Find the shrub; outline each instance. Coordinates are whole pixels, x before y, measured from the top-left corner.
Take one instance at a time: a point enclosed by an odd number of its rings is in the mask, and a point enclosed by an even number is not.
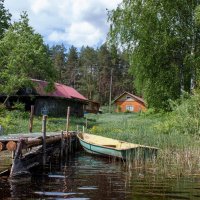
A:
[[[172,113],[168,114],[168,116],[165,121],[159,124],[158,124],[156,128],[161,131],[166,133],[177,132],[180,134],[195,134],[200,135],[200,94],[196,93],[189,98],[182,98],[181,101],[171,103],[172,106],[173,104],[173,109]]]
[[[6,111],[5,105],[4,104],[0,104],[0,118],[2,116],[3,117],[5,115]]]

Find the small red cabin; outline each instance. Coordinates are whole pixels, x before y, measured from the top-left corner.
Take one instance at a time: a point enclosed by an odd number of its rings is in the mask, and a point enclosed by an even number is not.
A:
[[[116,107],[115,111],[118,112],[136,112],[145,111],[146,109],[146,107],[143,99],[139,97],[128,92],[124,92],[114,100],[114,103]]]

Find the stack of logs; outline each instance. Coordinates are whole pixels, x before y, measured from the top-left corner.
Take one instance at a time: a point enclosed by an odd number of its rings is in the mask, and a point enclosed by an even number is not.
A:
[[[37,137],[39,138],[29,138],[15,139],[8,141],[0,141],[0,152],[6,150],[11,151],[15,151],[17,148],[17,143],[19,140],[23,141],[22,149],[26,149],[41,145],[43,144],[43,138],[41,137]],[[55,143],[62,140],[63,139],[68,139],[74,135],[75,135],[75,133],[69,132],[62,132],[64,133],[60,135],[48,136],[46,138],[46,144],[50,144]]]

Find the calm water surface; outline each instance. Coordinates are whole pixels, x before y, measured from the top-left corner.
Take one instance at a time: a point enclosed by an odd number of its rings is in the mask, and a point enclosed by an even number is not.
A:
[[[42,200],[46,199],[51,200],[55,200],[72,199],[77,200],[96,199],[94,200],[103,199],[109,199],[154,200],[163,200],[167,199],[172,200],[189,199],[193,200],[200,199],[200,176],[184,178],[171,178],[161,177],[155,174],[152,169],[144,170],[140,169],[128,171],[124,166],[123,163],[110,161],[107,159],[103,159],[91,156],[83,152],[79,152],[69,159],[69,160],[65,165],[61,166],[59,164],[51,164],[50,168],[47,172],[43,173],[39,171],[35,172],[33,176],[28,178],[22,178],[18,180],[10,180],[6,177],[0,178],[0,199],[9,200]]]

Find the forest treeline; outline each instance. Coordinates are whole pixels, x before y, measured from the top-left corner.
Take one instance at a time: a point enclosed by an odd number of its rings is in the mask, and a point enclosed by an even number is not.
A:
[[[51,83],[55,82],[62,83],[75,88],[77,90],[87,98],[99,102],[104,105],[108,104],[111,91],[112,99],[125,90],[133,93],[133,77],[128,72],[129,66],[126,52],[121,52],[115,46],[109,47],[105,44],[95,49],[95,48],[87,46],[80,49],[73,46],[68,47],[63,44],[58,44],[53,46],[49,46],[44,43],[43,37],[39,34],[30,26],[28,16],[26,12],[22,13],[18,22],[11,23],[11,13],[4,6],[4,0],[0,0],[0,14],[1,18],[0,25],[0,93],[3,93],[7,95],[7,99],[18,91],[22,87],[32,85],[30,78],[45,80]]]
[[[121,52],[115,47],[109,48],[104,44],[98,48],[95,49],[89,46],[83,47],[78,51],[77,47],[72,46],[67,50],[63,44],[61,45],[56,45],[49,48],[49,52],[55,68],[57,72],[57,82],[63,83],[76,89],[85,96],[89,99],[95,100],[103,104],[108,104],[110,92],[111,92],[113,98],[121,93],[126,90],[132,92],[133,92],[133,77],[128,73],[129,67],[127,56],[127,53]]]
[[[109,100],[109,93],[112,93],[112,99],[124,91],[128,91],[143,97],[147,106],[156,110],[171,110],[170,102],[179,99],[185,93],[192,94],[200,88],[200,0],[195,0],[191,1],[185,0],[178,0],[170,1],[161,0],[157,1],[151,0],[146,1],[136,0],[132,1],[128,0],[123,0],[116,9],[108,12],[108,19],[110,23],[110,29],[106,43],[96,48],[86,46],[79,49],[74,46],[68,47],[62,44],[55,45],[50,47],[44,44],[43,37],[34,30],[29,24],[28,16],[26,12],[22,13],[20,20],[11,24],[11,15],[8,10],[4,7],[4,0],[0,0],[0,93],[8,94],[8,97],[13,94],[21,87],[31,84],[30,78],[34,78],[49,81],[50,83],[57,82],[72,86],[89,99],[98,101],[102,104],[108,104]]]

